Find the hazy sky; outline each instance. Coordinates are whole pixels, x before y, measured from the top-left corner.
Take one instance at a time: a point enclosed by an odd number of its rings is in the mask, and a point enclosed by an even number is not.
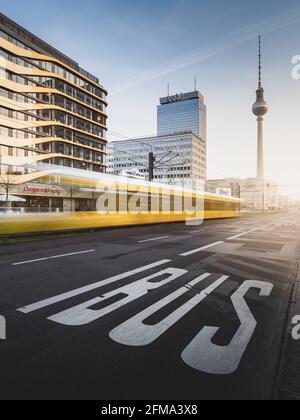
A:
[[[0,11],[79,62],[81,66],[98,76],[102,84],[110,90],[109,103],[109,129],[127,136],[139,136],[156,133],[156,107],[160,96],[166,96],[168,81],[171,85],[172,93],[192,90],[196,75],[199,89],[205,96],[208,109],[208,171],[211,178],[230,176],[256,176],[256,121],[251,112],[257,85],[257,37],[260,32],[263,36],[263,75],[266,98],[271,108],[265,122],[266,176],[282,185],[299,185],[296,189],[300,198],[300,106],[300,81],[291,79],[292,57],[300,54],[300,0],[243,0],[58,0],[0,0]],[[284,186],[283,191],[291,191]]]

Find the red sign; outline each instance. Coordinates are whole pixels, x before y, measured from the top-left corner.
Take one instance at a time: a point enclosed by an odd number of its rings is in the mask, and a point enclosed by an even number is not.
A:
[[[29,187],[25,186],[23,191],[27,193],[31,193],[36,194],[40,193],[43,194],[49,194],[60,195],[60,191],[57,189],[47,188],[43,188]]]

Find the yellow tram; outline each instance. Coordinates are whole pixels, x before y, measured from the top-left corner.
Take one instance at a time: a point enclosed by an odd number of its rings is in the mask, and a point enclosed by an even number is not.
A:
[[[25,201],[33,191],[42,195],[51,192],[60,191],[60,197],[63,207],[55,209],[35,209],[21,208],[8,210],[0,214],[0,235],[7,235],[89,229],[178,222],[187,222],[193,224],[200,224],[202,220],[240,217],[240,200],[235,198],[216,195],[195,190],[131,179],[103,174],[95,175],[64,171],[60,169],[45,171],[34,176],[28,175],[30,183],[34,188],[27,187],[26,175],[22,176],[16,188],[16,194]]]

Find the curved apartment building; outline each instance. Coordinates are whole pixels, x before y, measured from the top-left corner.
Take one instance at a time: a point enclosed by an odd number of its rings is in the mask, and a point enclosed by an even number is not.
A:
[[[77,63],[1,14],[0,15],[0,164],[2,171],[17,172],[30,175],[31,172],[42,170],[44,164],[63,165],[71,168],[82,169],[98,172],[105,172],[107,104],[107,91],[100,84],[98,79],[79,67]]]

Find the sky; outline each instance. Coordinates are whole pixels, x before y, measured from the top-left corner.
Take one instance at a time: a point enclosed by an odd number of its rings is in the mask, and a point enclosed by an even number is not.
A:
[[[168,82],[173,94],[193,90],[195,75],[198,81],[198,88],[205,97],[208,110],[208,178],[236,177],[254,177],[256,173],[256,120],[251,111],[257,86],[257,36],[262,33],[263,49],[263,81],[266,99],[271,109],[265,119],[265,153],[266,177],[278,183],[283,194],[289,194],[300,198],[300,115],[299,111],[300,91],[300,81],[292,78],[292,58],[300,53],[300,0],[243,0],[58,0],[44,1],[36,0],[0,0],[0,11],[75,60],[84,68],[99,77],[100,81],[109,91],[109,130],[127,137],[138,137],[156,133],[156,109],[160,96],[166,96]],[[122,137],[110,135],[111,140]]]

